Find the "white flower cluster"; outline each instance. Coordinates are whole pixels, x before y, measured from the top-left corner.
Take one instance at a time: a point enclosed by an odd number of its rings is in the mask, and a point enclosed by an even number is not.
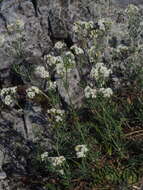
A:
[[[39,88],[35,87],[36,86],[33,86],[29,87],[27,90],[26,88],[27,97],[31,99],[33,99],[36,95],[37,94],[41,93],[40,92]]]
[[[35,73],[35,74],[39,75],[41,78],[45,79],[49,78],[49,72],[44,69],[46,68],[42,66],[38,66],[37,68],[36,66]]]
[[[13,32],[17,30],[23,30],[24,26],[24,21],[20,19],[17,19],[15,22],[8,25],[7,24],[7,28],[9,32]]]
[[[57,55],[56,66],[56,70],[57,74],[62,75],[60,76],[65,76],[65,74],[70,72],[75,65],[75,57],[73,53],[69,51],[68,51],[64,53],[63,56],[64,57],[58,56]]]
[[[55,90],[57,86],[57,85],[56,81],[52,82],[53,81],[47,81],[47,89],[50,90]]]
[[[55,66],[56,72],[58,75],[63,76],[66,74],[64,73],[68,73],[70,72],[72,68],[75,63],[75,59],[73,54],[70,52],[71,53],[67,52],[66,52],[63,57],[61,56],[57,56],[47,55],[43,58],[47,61],[48,65],[53,66]]]
[[[51,162],[51,163],[54,167],[59,166],[61,166],[65,160],[66,160],[64,156],[54,157],[48,157],[48,152],[43,152],[45,153],[41,154],[41,160],[44,161],[46,160]]]
[[[11,87],[7,88],[3,88],[0,93],[1,98],[3,102],[3,103],[9,106],[14,102],[14,98],[16,94],[17,90],[17,87]]]
[[[106,18],[102,18],[98,20],[99,29],[103,31],[105,31],[111,26],[112,22],[113,21]]]
[[[107,67],[105,67],[103,63],[97,63],[95,67],[93,67],[90,73],[90,77],[93,78],[97,79],[98,81],[99,77],[101,77],[105,78],[110,77],[108,76],[112,73],[111,69],[107,69]]]
[[[24,21],[21,19],[17,19],[15,23],[16,26],[21,29],[24,27]]]
[[[125,13],[129,15],[133,15],[138,13],[139,12],[139,8],[133,4],[132,4],[128,5],[129,6],[125,9]]]
[[[64,110],[57,109],[53,108],[49,109],[51,110],[47,110],[48,114],[52,114],[50,115],[54,116],[54,120],[58,123],[58,122],[62,122],[63,120],[64,112],[65,114]]]
[[[102,18],[98,20],[99,29],[105,31],[106,30],[105,26],[105,22],[106,22],[104,18]]]
[[[80,55],[85,53],[84,52],[83,49],[82,49],[78,47],[76,46],[78,45],[74,45],[69,49],[73,50],[76,55]]]
[[[58,41],[58,43],[57,41],[54,47],[54,48],[58,49],[62,49],[67,46],[66,45],[64,42],[60,41]]]
[[[113,92],[111,88],[100,88],[98,92],[103,94],[104,97],[108,97],[108,98],[113,95]]]
[[[75,58],[74,54],[70,51],[66,51],[65,54],[66,57],[71,59],[74,60]]]
[[[65,157],[64,156],[60,156],[58,157],[49,157],[48,159],[54,167],[59,166],[61,166],[62,165],[64,161],[66,161]]]
[[[118,53],[123,52],[127,52],[129,49],[127,46],[123,45],[118,45],[116,49],[117,54]]]
[[[61,169],[57,171],[62,175],[64,175],[64,171],[65,170]]]
[[[65,76],[65,74],[70,72],[72,68],[74,63],[75,63],[73,59],[68,56],[67,56],[65,60],[65,56],[63,61],[63,58],[58,56],[59,58],[58,60],[57,58],[56,66],[56,70],[57,74],[59,74],[61,76]]]
[[[52,66],[56,66],[55,65],[60,63],[61,65],[63,62],[63,60],[61,56],[54,56],[49,54],[47,55],[43,58],[47,61],[48,65]]]
[[[80,31],[84,30],[88,30],[92,29],[94,25],[93,21],[85,22],[87,21],[79,21],[75,23],[74,22],[73,30],[76,34],[77,33]]]
[[[91,98],[89,97],[93,98],[96,98],[97,90],[95,89],[93,89],[89,86],[87,86],[84,90],[85,96],[87,98]]]
[[[44,56],[44,59],[48,64],[49,65],[51,66],[56,64],[57,59],[58,58],[52,55],[48,54],[49,55]]]
[[[105,88],[95,89],[94,87],[94,89],[89,86],[88,86],[84,89],[85,97],[88,98],[96,98],[97,94],[98,93],[102,93],[104,97],[108,97],[108,98],[113,95],[113,92],[111,88]]]
[[[45,153],[41,154],[41,160],[43,161],[47,159],[48,157],[48,152],[43,152]]]
[[[87,147],[87,145],[77,145],[75,148],[76,153],[77,157],[77,158],[81,158],[86,157],[86,153],[89,151]]]
[[[91,46],[88,50],[88,55],[91,62],[94,62],[95,60],[96,55],[97,57],[96,50],[96,46]]]
[[[63,58],[60,56],[56,56],[56,63],[54,64],[63,64]]]
[[[6,97],[5,95],[4,103],[9,106],[10,105],[13,103],[13,99],[11,95],[7,95]]]
[[[56,66],[56,70],[57,74],[62,75],[60,76],[64,76],[67,71],[63,63],[58,63]],[[69,69],[68,71],[70,71]]]
[[[71,60],[72,63],[72,60],[75,64],[75,58],[74,54],[70,51],[66,51],[65,53],[65,57],[70,60]]]
[[[67,62],[68,60],[68,66],[70,63],[71,66],[75,65],[75,58],[74,54],[69,51],[67,51],[66,53],[65,51],[64,60],[65,58]]]

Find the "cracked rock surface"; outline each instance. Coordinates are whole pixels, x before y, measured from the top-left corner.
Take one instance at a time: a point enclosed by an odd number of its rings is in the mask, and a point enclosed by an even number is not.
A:
[[[98,13],[95,0],[2,0],[0,3],[0,88],[18,85],[23,85],[28,84],[28,79],[24,78],[15,79],[13,75],[11,75],[11,69],[14,64],[18,65],[22,65],[22,67],[29,65],[40,65],[44,56],[50,52],[55,42],[62,40],[66,42],[69,47],[72,40],[74,43],[74,37],[72,33],[71,26],[76,20],[95,20]],[[45,146],[45,150],[51,150],[52,144],[52,133],[47,124],[47,121],[39,105],[26,105],[23,110],[18,109],[6,109],[0,111],[0,190],[30,190],[30,187],[24,187],[15,179],[36,172],[32,167],[30,168],[31,161],[35,154],[34,150],[35,150],[38,142]],[[82,95],[78,86],[78,82],[80,81],[80,77],[76,67],[69,77],[70,79],[70,94],[75,104],[80,103]],[[23,21],[24,27],[21,33],[22,39],[20,56],[17,58],[17,52],[12,51],[13,42],[19,39],[19,35],[14,32],[9,32],[8,26],[15,22],[18,18]],[[112,3],[118,6],[127,6],[128,3],[143,4],[143,0],[113,0]],[[58,81],[59,86],[58,91],[67,103],[69,101],[66,93],[62,87],[61,81]],[[38,83],[35,78],[33,80],[31,85],[41,86],[42,82]],[[13,177],[13,182],[7,179]],[[42,189],[41,187],[37,187],[37,189]],[[75,78],[75,73],[77,77]]]

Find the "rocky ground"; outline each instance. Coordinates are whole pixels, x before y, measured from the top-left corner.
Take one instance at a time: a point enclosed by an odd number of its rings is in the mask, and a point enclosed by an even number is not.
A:
[[[0,88],[21,85],[34,85],[39,86],[43,85],[43,81],[37,82],[36,77],[29,83],[28,79],[25,75],[21,76],[13,72],[13,66],[17,67],[21,70],[25,72],[33,65],[41,65],[43,62],[43,57],[50,52],[55,42],[62,40],[70,47],[75,41],[71,28],[73,23],[78,20],[92,20],[96,23],[96,18],[99,14],[99,10],[97,7],[96,0],[38,0],[1,0],[0,3]],[[0,113],[0,190],[29,190],[23,187],[21,183],[17,182],[17,179],[25,180],[23,176],[31,175],[35,172],[31,165],[31,161],[35,154],[34,150],[36,149],[38,143],[45,145],[45,150],[51,150],[53,138],[51,129],[48,128],[47,121],[42,111],[41,107],[37,105],[33,105],[29,102],[22,109],[15,107],[10,110],[9,108],[1,108]],[[19,40],[19,35],[8,28],[12,23],[17,21],[18,18],[24,22],[24,28],[20,32],[22,36],[22,40],[20,52],[16,52],[13,46],[17,44],[13,43]],[[78,80],[80,79],[76,71],[72,73],[73,80],[71,80],[71,94],[74,98],[76,103],[79,103],[81,94],[75,98],[75,92],[80,91],[76,85]],[[110,2],[112,7],[115,6],[125,7],[128,3],[143,4],[143,0],[115,0]],[[59,87],[59,92],[64,99],[67,99],[63,89]],[[37,185],[29,188],[36,190],[42,190],[42,187]],[[76,79],[73,77],[76,73],[77,75]],[[108,12],[105,13],[110,15],[110,9],[108,14]],[[74,86],[75,91],[73,90],[73,84]],[[37,135],[39,132],[41,136]],[[19,185],[14,185],[19,183]]]

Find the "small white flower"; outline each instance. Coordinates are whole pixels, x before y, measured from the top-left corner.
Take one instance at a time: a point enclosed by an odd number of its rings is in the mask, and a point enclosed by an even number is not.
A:
[[[104,97],[109,97],[114,94],[113,93],[113,92],[111,88],[106,88],[108,89],[105,89],[104,93]]]
[[[33,99],[36,95],[37,94],[41,93],[40,92],[39,88],[38,88],[34,86],[31,86],[33,87],[29,87],[27,90],[26,88],[27,97],[31,99]]]
[[[17,19],[15,23],[15,25],[18,27],[16,28],[23,29],[24,27],[24,23],[22,19]]]
[[[56,59],[56,64],[63,64],[63,58],[61,56],[57,56]]]
[[[107,67],[105,67],[103,63],[98,63],[95,65],[96,66],[92,68],[90,73],[90,77],[93,78],[97,79],[101,76],[104,78],[108,78],[111,73],[112,73],[111,69],[107,69]]]
[[[97,57],[96,51],[96,47],[95,46],[91,46],[88,50],[88,52],[89,58],[91,62],[94,62],[96,55]]]
[[[104,78],[108,78],[111,72],[111,70],[106,68],[105,66],[102,66],[99,71],[100,71],[101,75],[102,74]]]
[[[77,152],[76,154],[77,158],[81,158],[86,157],[86,154],[83,152]]]
[[[124,52],[128,51],[128,47],[124,45],[120,45],[122,44],[118,45],[116,51],[118,52],[116,53]]]
[[[14,98],[16,94],[17,87],[10,87],[6,88],[3,88],[0,93],[0,95],[2,99],[2,101],[5,103],[3,104],[10,105],[14,102]]]
[[[48,152],[43,152],[45,153],[41,154],[41,160],[43,161],[48,158]]]
[[[104,64],[105,63],[99,62],[97,63],[96,64],[96,68],[101,68]]]
[[[64,115],[65,111],[63,110],[57,109],[59,110],[56,110],[58,114],[62,115],[60,116]]]
[[[8,23],[7,28],[9,32],[13,32],[16,28],[15,24],[13,23],[10,24],[9,25]]]
[[[75,33],[78,33],[79,29],[78,31],[78,26],[76,25],[74,25],[73,28],[72,28]]]
[[[10,90],[12,94],[15,94],[17,91],[17,87],[10,87]]]
[[[24,24],[23,20],[19,19],[16,20],[16,21],[12,23],[7,25],[7,28],[9,32],[13,32],[17,30],[23,30],[24,26]]]
[[[113,92],[111,88],[101,88],[100,87],[99,92],[103,94],[104,97],[108,97],[108,98],[113,95]]]
[[[69,51],[65,52],[63,57],[64,63],[64,67],[66,67],[67,71],[67,72],[71,72],[70,71],[76,64],[75,58],[74,54]]]
[[[31,91],[33,91],[38,94],[40,91],[38,87],[32,86],[28,89]]]
[[[35,92],[28,91],[27,93],[27,97],[31,99],[33,99],[35,96]]]
[[[88,23],[90,27],[90,29],[93,29],[94,25],[93,21],[89,21]]]
[[[96,89],[92,89],[91,93],[91,97],[94,98],[96,98],[97,94],[97,90]]]
[[[10,87],[6,88],[3,88],[1,91],[0,95],[3,96],[9,94],[13,94],[14,95],[16,93],[17,87]]]
[[[64,156],[60,156],[58,157],[50,157],[48,158],[51,163],[54,167],[59,166],[60,166],[64,163],[62,162],[66,162],[64,161],[66,160]]]
[[[64,175],[64,171],[65,170],[61,169],[57,171],[62,175]]]
[[[56,109],[54,108],[50,108],[52,109],[48,110],[48,113],[56,113]]]
[[[46,87],[50,90],[55,90],[57,86],[57,85],[56,81],[52,82],[53,81],[48,81],[47,84],[48,87]]]
[[[57,115],[55,118],[56,122],[62,122],[62,117]]]
[[[139,8],[133,4],[132,4],[128,5],[129,6],[125,9],[125,13],[129,14],[127,15],[137,14],[139,12]]]
[[[2,98],[4,96],[8,94],[9,94],[10,90],[9,92],[9,88],[4,88],[0,91],[2,92],[0,94]]]
[[[44,78],[49,78],[49,72],[44,69],[46,68],[42,66],[38,66],[35,70],[35,73],[39,75],[41,78],[46,79]]]
[[[57,49],[61,49],[67,46],[66,45],[64,42],[58,41],[55,45],[54,47]]]
[[[96,98],[97,90],[95,89],[90,88],[92,87],[87,86],[84,90],[85,96],[87,98],[91,98],[89,97],[93,98]]]
[[[47,111],[50,115],[51,113],[54,118],[54,122],[55,120],[58,124],[58,122],[62,122],[63,120],[64,112],[65,114],[64,110],[57,109],[53,108],[49,109],[51,110],[47,110]]]
[[[78,47],[76,46],[78,45],[74,45],[69,49],[74,50],[75,54],[77,55],[84,54],[84,53],[83,49],[82,49]]]
[[[75,58],[74,54],[69,51],[66,51],[65,54],[66,56],[71,58],[74,59],[75,59]]]
[[[10,105],[13,103],[13,100],[11,96],[10,95],[6,95],[4,99],[4,103],[9,106]]]
[[[78,159],[79,158],[86,157],[86,153],[89,151],[87,147],[87,145],[77,145],[75,148],[76,154]]]
[[[105,31],[106,30],[105,25],[105,19],[103,18],[98,20],[98,24],[100,29],[101,30]]]
[[[62,75],[62,76],[66,73],[66,69],[65,69],[64,65],[59,63],[59,64],[56,65],[56,70],[57,74]]]
[[[92,67],[90,74],[90,77],[93,78],[97,79],[99,77],[99,73],[97,68]]]
[[[85,97],[88,98],[91,96],[91,91],[92,89],[88,86],[84,89]]]
[[[85,30],[89,30],[93,28],[94,24],[93,21],[85,22],[87,21],[76,21],[78,22],[74,23],[73,30],[75,33],[78,33],[84,30],[85,33]]]
[[[45,56],[44,57],[44,61],[45,59],[50,66],[57,64],[56,63],[57,58],[56,57],[49,54]]]

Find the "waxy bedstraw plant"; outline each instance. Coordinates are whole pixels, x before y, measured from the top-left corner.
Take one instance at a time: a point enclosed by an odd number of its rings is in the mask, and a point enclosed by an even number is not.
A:
[[[53,136],[52,149],[49,151],[41,144],[36,152],[33,162],[39,174],[42,169],[40,176],[42,176],[40,184],[47,190],[57,189],[61,190],[66,189],[77,189],[81,190],[86,189],[108,189],[108,190],[121,188],[130,189],[135,185],[142,176],[143,166],[142,168],[143,148],[142,132],[143,120],[143,71],[142,67],[143,53],[143,42],[141,38],[141,31],[143,15],[139,8],[134,5],[129,5],[126,10],[120,10],[120,14],[125,18],[120,22],[117,16],[118,9],[113,15],[105,18],[101,15],[96,22],[90,21],[76,21],[73,25],[73,34],[75,42],[70,48],[62,41],[57,41],[50,52],[44,56],[42,65],[35,65],[32,74],[37,77],[36,79],[47,85],[45,89],[42,85],[37,86],[32,84],[25,86],[16,86],[1,89],[0,94],[2,106],[6,108],[11,107],[18,103],[19,93],[22,93],[28,103],[38,103],[41,107],[48,124],[46,125],[52,130]],[[75,105],[70,91],[72,87],[69,85],[74,68],[79,73],[78,85],[79,89],[80,103]],[[59,90],[61,86],[65,92],[68,101],[62,99],[59,94]],[[0,45],[5,44],[3,36],[0,37]],[[12,33],[12,25],[8,30]]]

